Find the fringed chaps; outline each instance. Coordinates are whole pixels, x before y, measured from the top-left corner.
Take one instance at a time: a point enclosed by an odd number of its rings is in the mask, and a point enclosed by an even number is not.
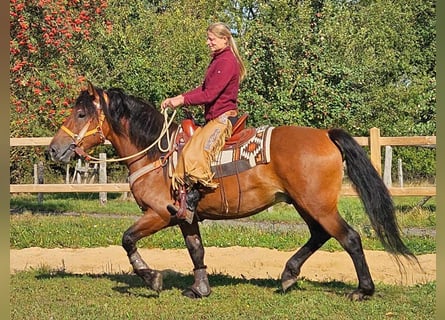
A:
[[[179,156],[177,166],[172,178],[172,185],[175,190],[178,190],[180,186],[186,185],[190,187],[199,182],[206,187],[214,188],[219,185],[212,181],[214,176],[210,167],[211,163],[222,149],[226,140],[232,135],[232,125],[226,114],[223,114],[217,118],[207,122],[205,126],[198,128],[194,133],[192,138],[187,142]]]

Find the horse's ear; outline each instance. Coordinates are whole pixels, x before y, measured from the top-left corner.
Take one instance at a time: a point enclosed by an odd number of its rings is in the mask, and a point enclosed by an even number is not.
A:
[[[95,89],[93,85],[90,81],[87,81],[88,85],[88,89],[87,89],[89,94],[92,96],[96,94],[97,94]]]
[[[88,94],[89,92],[90,96],[94,96],[94,101],[98,103],[99,103],[100,99],[99,95],[96,89],[93,84],[89,81],[88,82]]]

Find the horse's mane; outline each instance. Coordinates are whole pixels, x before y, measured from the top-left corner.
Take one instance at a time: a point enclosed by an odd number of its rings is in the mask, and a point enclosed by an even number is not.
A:
[[[164,123],[164,116],[155,108],[153,104],[138,97],[125,94],[123,90],[119,88],[113,88],[105,90],[95,87],[100,97],[102,106],[106,106],[104,98],[104,92],[108,97],[108,107],[103,107],[103,112],[113,131],[119,135],[127,135],[135,146],[141,149],[145,148],[151,144],[159,137]],[[81,104],[85,106],[85,111],[88,116],[97,116],[94,104],[92,102],[92,98],[87,91],[83,91],[77,100],[76,104]]]
[[[124,134],[126,127],[124,129],[122,120],[124,119],[128,120],[128,134],[132,143],[141,148],[145,148],[146,147],[159,137],[159,135],[164,124],[164,119],[162,115],[151,103],[134,96],[125,94],[122,89],[116,88],[112,88],[106,91],[109,99],[109,106],[106,111],[104,110],[106,116],[109,121],[112,128],[117,134]]]

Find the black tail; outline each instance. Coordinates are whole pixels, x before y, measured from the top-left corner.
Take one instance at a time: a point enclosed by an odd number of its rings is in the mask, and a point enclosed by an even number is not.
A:
[[[347,175],[354,185],[362,201],[366,211],[370,219],[372,226],[383,245],[387,251],[393,254],[400,254],[406,257],[415,259],[414,255],[406,246],[401,239],[400,234],[400,230],[396,218],[394,205],[390,194],[382,179],[372,164],[363,148],[356,142],[354,138],[345,131],[341,129],[332,129],[328,131],[329,136],[342,151],[346,164]]]

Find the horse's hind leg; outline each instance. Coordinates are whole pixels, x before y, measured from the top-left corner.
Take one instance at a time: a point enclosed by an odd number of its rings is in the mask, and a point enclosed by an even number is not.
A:
[[[360,235],[348,225],[343,221],[346,226],[344,231],[335,236],[335,237],[351,257],[356,271],[359,282],[358,288],[347,296],[352,300],[356,300],[359,301],[367,299],[374,294],[375,288],[367,263],[365,257],[362,246]]]
[[[204,263],[204,249],[197,220],[195,219],[192,224],[185,223],[183,222],[179,224],[181,230],[189,253],[194,266],[194,283],[182,293],[185,296],[192,298],[199,298],[209,296],[211,292],[206,269],[206,265]]]
[[[359,285],[357,289],[348,296],[352,300],[363,300],[373,295],[375,288],[365,258],[359,234],[355,231],[339,216],[338,211],[333,214],[320,218],[318,222],[311,218],[306,217],[305,219],[308,224],[311,234],[309,241],[293,256],[288,261],[282,275],[282,287],[284,291],[286,290],[297,281],[297,277],[304,262],[328,240],[332,237],[336,238],[351,257],[356,270],[359,281]]]
[[[306,260],[323,245],[326,241],[330,239],[331,237],[320,225],[319,223],[312,219],[307,218],[306,221],[310,230],[311,235],[310,238],[305,245],[298,250],[287,262],[284,270],[281,277],[282,287],[284,292],[291,286],[297,282],[297,278],[301,271],[301,267]]]
[[[359,283],[356,290],[349,294],[349,299],[359,301],[367,299],[374,294],[375,288],[365,257],[361,241],[360,235],[348,225],[344,219],[336,211],[332,214],[326,215],[320,218],[319,221],[323,228],[342,245],[345,250],[350,256],[353,262],[357,275]]]

